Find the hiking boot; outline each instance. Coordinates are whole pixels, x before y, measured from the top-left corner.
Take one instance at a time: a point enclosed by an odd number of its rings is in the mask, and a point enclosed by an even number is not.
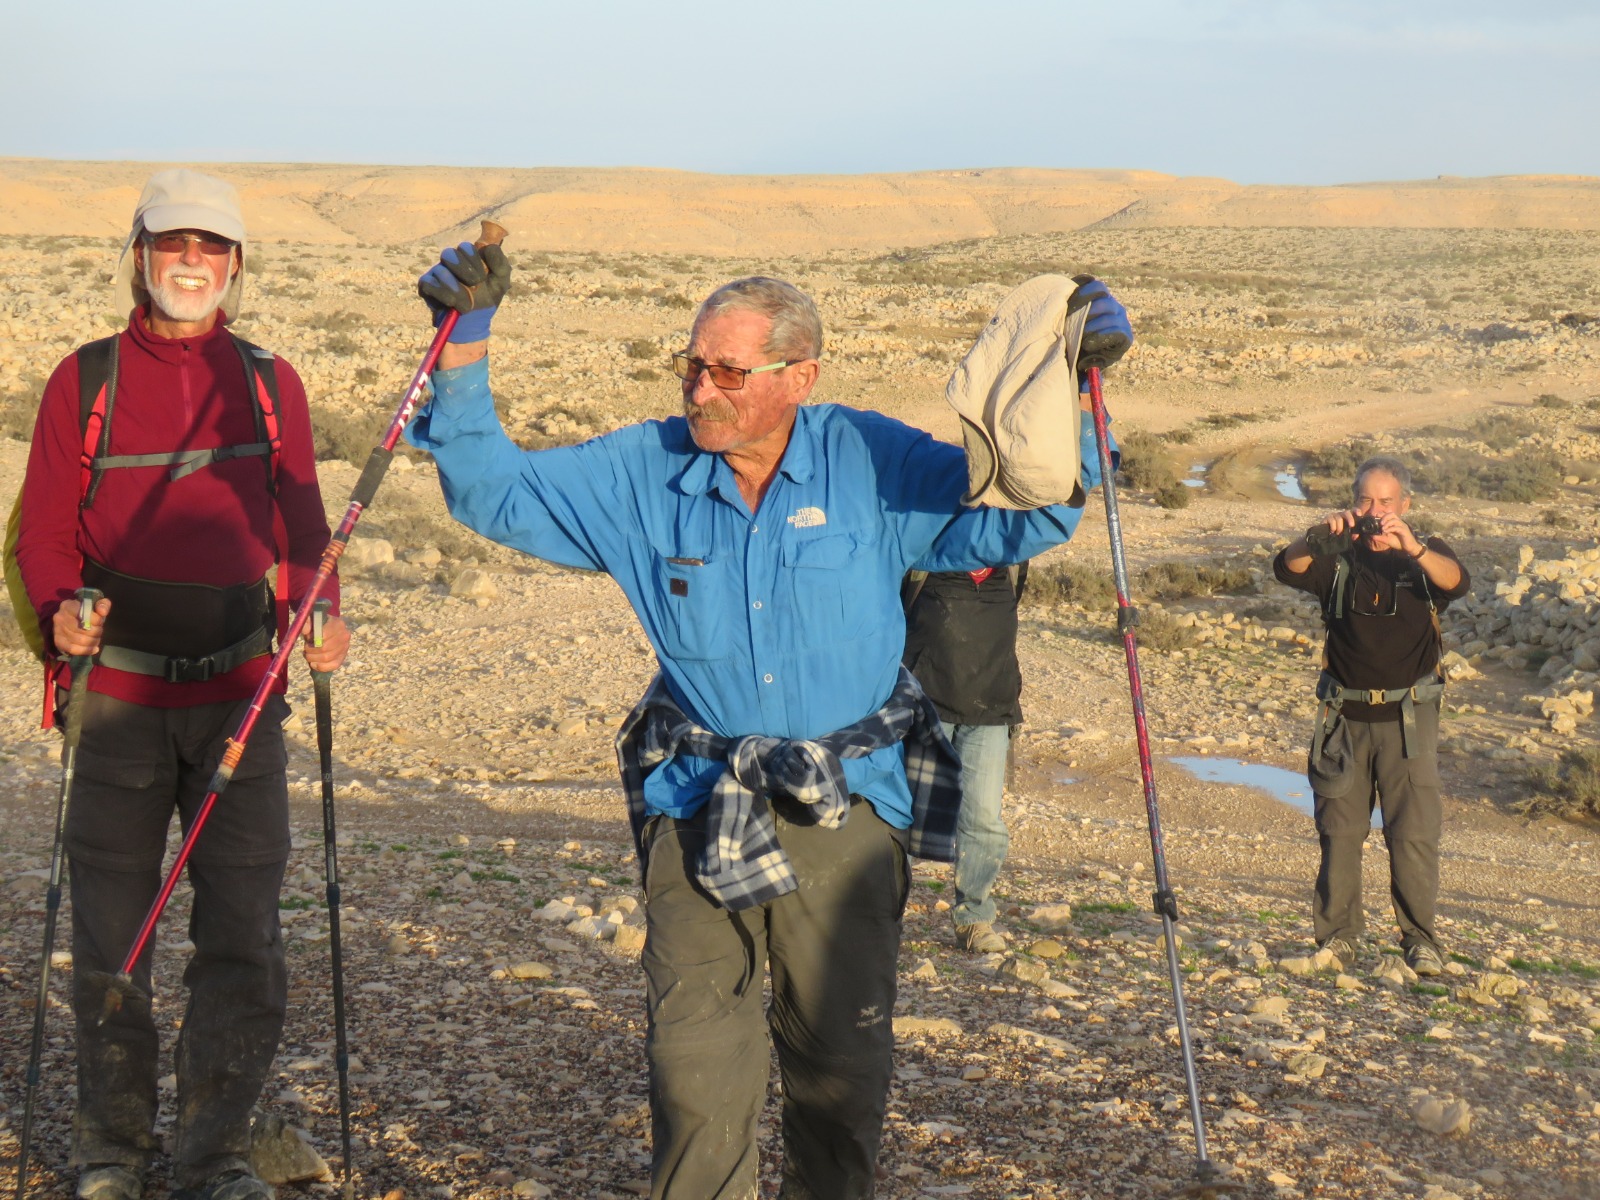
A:
[[[229,1169],[211,1177],[197,1187],[176,1189],[171,1194],[173,1200],[275,1200],[275,1190],[248,1169]]]
[[[140,1173],[128,1167],[118,1164],[87,1166],[80,1174],[76,1192],[77,1200],[142,1200],[142,1183]]]
[[[1439,976],[1443,973],[1444,965],[1443,959],[1438,950],[1428,943],[1416,943],[1406,949],[1404,957],[1407,965],[1419,977]]]
[[[961,948],[972,953],[1003,953],[1006,947],[1006,939],[990,922],[982,921],[967,925],[959,925],[955,927],[956,939]]]
[[[1348,939],[1341,937],[1334,937],[1327,940],[1320,948],[1329,952],[1333,957],[1336,968],[1341,971],[1348,971],[1355,967],[1358,961],[1358,955],[1354,946]]]

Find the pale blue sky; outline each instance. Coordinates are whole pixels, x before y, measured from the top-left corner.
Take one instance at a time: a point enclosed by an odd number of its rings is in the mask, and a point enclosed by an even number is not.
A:
[[[507,0],[468,17],[468,6],[412,0],[261,0],[150,8],[116,0],[21,1],[6,14],[6,68],[0,75],[0,155],[78,159],[393,163],[501,166],[656,166],[731,173],[846,173],[972,167],[1135,168],[1256,183],[1323,183],[1520,173],[1600,173],[1600,2],[1589,0],[1001,0],[894,2],[814,0],[789,6],[738,1]]]

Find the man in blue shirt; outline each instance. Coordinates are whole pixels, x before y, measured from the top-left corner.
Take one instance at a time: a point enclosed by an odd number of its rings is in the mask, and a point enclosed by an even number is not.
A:
[[[556,563],[608,572],[624,590],[657,654],[661,672],[617,739],[646,892],[650,1084],[654,1200],[744,1200],[757,1194],[756,1125],[767,1086],[767,1026],[777,1047],[783,1084],[784,1188],[787,1200],[859,1200],[870,1197],[890,1077],[896,964],[911,849],[949,858],[956,800],[955,760],[931,706],[899,663],[906,630],[898,590],[906,570],[966,570],[1029,558],[1071,537],[1081,512],[1061,505],[1030,511],[963,508],[964,452],[886,417],[830,404],[802,407],[820,375],[821,323],[812,301],[788,283],[757,277],[725,284],[703,303],[674,369],[682,381],[683,416],[631,426],[577,446],[525,453],[501,429],[488,388],[488,323],[510,280],[499,247],[449,249],[418,285],[439,320],[449,308],[463,313],[433,377],[434,399],[407,430],[410,441],[434,454],[451,514],[486,537]],[[1126,311],[1097,283],[1088,327],[1127,330]],[[1090,427],[1083,456],[1085,489],[1098,482]],[[763,964],[771,965],[773,1003],[762,1013]]]

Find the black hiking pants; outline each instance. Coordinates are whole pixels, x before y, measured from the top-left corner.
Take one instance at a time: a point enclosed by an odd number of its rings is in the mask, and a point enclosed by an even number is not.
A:
[[[159,888],[170,820],[175,811],[186,831],[204,799],[224,745],[248,707],[247,699],[163,710],[89,693],[66,832],[73,921],[73,998],[77,1030],[78,1098],[71,1164],[118,1164],[142,1171],[154,1151],[160,1026],[172,1027],[174,1012],[151,1014],[151,949],[137,963],[133,978],[146,1003],[128,1001],[101,1026],[105,979],[119,969]],[[276,1053],[286,1010],[286,968],[277,905],[289,849],[282,697],[269,697],[232,781],[214,805],[186,868],[194,896],[188,934],[195,947],[183,977],[189,996],[176,1046],[177,1107],[173,1146],[175,1184],[192,1187],[218,1172],[248,1165],[251,1114]]]
[[[693,875],[706,836],[704,818],[656,818],[647,834],[647,939],[642,961],[648,984],[649,1026],[647,1038],[653,1137],[652,1200],[754,1200],[757,1194],[756,1127],[767,1093],[771,1035],[782,1079],[783,1200],[871,1200],[892,1067],[892,1028],[901,922],[909,881],[904,834],[882,822],[868,802],[858,801],[837,830],[796,823],[790,801],[778,800],[777,835],[795,870],[799,889],[765,905],[735,913],[716,905]],[[771,967],[771,1006],[763,1005],[764,969]]]
[[[1417,744],[1411,757],[1405,757],[1400,722],[1358,722],[1338,717],[1330,727],[1321,761],[1312,765],[1310,778],[1315,794],[1315,819],[1321,853],[1313,906],[1315,933],[1319,945],[1336,936],[1355,943],[1366,927],[1362,902],[1362,855],[1374,808],[1381,807],[1384,838],[1389,856],[1391,901],[1404,948],[1423,942],[1439,949],[1435,928],[1435,912],[1439,881],[1439,851],[1442,822],[1441,782],[1437,763],[1438,703],[1417,704]]]

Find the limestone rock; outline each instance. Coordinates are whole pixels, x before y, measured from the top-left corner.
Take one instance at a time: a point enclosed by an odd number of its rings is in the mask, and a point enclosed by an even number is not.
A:
[[[262,1114],[256,1115],[251,1132],[250,1160],[252,1169],[266,1182],[272,1185],[327,1180],[333,1178],[333,1172],[307,1139],[308,1135],[276,1114]]]
[[[1424,1098],[1415,1105],[1412,1111],[1413,1118],[1423,1129],[1440,1136],[1463,1135],[1469,1132],[1473,1114],[1470,1105],[1464,1100],[1446,1101],[1430,1096]]]

